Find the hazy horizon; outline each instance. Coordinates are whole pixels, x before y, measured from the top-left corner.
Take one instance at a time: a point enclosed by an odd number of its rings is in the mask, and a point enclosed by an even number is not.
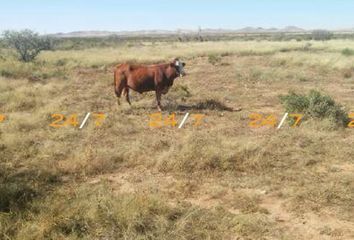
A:
[[[107,0],[95,1],[71,0],[55,0],[48,2],[41,0],[15,0],[10,2],[1,3],[0,14],[0,31],[9,29],[16,30],[28,28],[43,33],[65,33],[77,31],[133,31],[156,30],[176,30],[180,29],[195,30],[199,27],[206,29],[228,29],[233,30],[248,27],[277,28],[283,28],[287,26],[294,26],[308,30],[315,29],[326,29],[330,30],[354,28],[354,16],[351,11],[354,7],[354,2],[346,0],[331,1],[327,0],[323,1],[317,0],[310,2],[304,0],[296,1],[287,1],[269,0],[259,1],[253,0],[247,1],[238,1],[224,0],[218,1],[206,0],[202,1],[198,0],[190,1],[185,0],[169,1],[158,0],[150,3],[145,0],[119,1]]]

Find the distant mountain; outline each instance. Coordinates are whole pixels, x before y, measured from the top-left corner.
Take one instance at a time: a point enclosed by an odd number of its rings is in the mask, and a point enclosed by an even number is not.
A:
[[[288,26],[286,27],[281,29],[273,28],[267,28],[257,27],[259,28],[252,27],[248,27],[237,30],[237,32],[248,33],[264,33],[281,32],[305,32],[307,31],[303,29],[295,26]]]
[[[282,32],[303,32],[307,31],[303,29],[295,26],[288,26],[280,30]]]
[[[334,32],[350,32],[350,33],[354,32],[354,28],[341,28],[343,29],[338,29],[332,31]]]
[[[160,35],[164,35],[197,34],[199,30],[181,29],[173,30],[153,30],[131,31],[117,31],[119,32],[111,31],[78,31],[66,33],[61,33],[51,34],[51,36],[62,38],[77,37],[97,37],[120,36],[147,36],[151,35],[153,36]],[[201,30],[203,34],[216,34],[239,33],[299,33],[308,32],[311,30],[307,30],[294,26],[287,26],[281,29],[275,28],[249,27],[236,30],[228,29],[212,29],[206,28]],[[344,29],[332,30],[335,32],[354,32],[354,28],[350,29]]]
[[[114,34],[114,32],[104,31],[76,31],[74,32],[64,33],[60,33],[52,34],[52,36],[59,37],[64,37],[62,38],[69,37],[94,37],[92,36],[99,37],[103,37],[108,36]]]
[[[261,27],[254,28],[256,27],[246,27],[238,30],[236,30],[237,32],[248,33],[254,33],[271,32],[275,32],[279,30],[275,28],[266,29]]]

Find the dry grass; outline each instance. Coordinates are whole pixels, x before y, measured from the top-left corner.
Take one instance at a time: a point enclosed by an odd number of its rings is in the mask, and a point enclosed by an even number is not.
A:
[[[326,120],[307,120],[298,128],[293,129],[286,126],[280,131],[270,128],[252,129],[248,127],[250,113],[276,114],[279,118],[285,113],[278,96],[292,90],[303,94],[315,89],[330,95],[334,100],[353,112],[353,99],[354,81],[348,71],[353,68],[353,56],[342,54],[343,49],[354,49],[354,41],[334,40],[326,42],[311,42],[311,47],[305,42],[224,42],[143,44],[139,46],[50,52],[43,53],[35,63],[25,64],[18,62],[5,51],[8,57],[0,59],[0,114],[7,115],[7,121],[0,123],[0,239],[250,239],[350,239],[354,237],[354,213],[353,154],[354,133],[352,129],[332,129]],[[166,127],[157,129],[149,128],[149,114],[156,112],[153,94],[132,94],[132,108],[125,103],[118,108],[112,88],[112,66],[124,61],[157,62],[169,60],[177,56],[186,60],[188,77],[177,80],[169,93],[163,97],[164,116],[176,111],[179,123],[185,113],[205,114],[205,122],[197,128],[190,121],[181,129]],[[105,112],[108,118],[100,128],[96,128],[92,121],[82,130],[71,127],[56,129],[49,127],[52,113],[77,114],[81,121],[87,112]],[[242,106],[242,112],[231,111]]]

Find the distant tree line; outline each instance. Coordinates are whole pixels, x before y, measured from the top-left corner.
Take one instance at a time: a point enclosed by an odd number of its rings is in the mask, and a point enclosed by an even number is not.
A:
[[[333,35],[333,33],[329,31],[325,30],[314,30],[312,33],[312,38],[313,40],[322,41],[328,40],[332,39]]]
[[[41,51],[57,49],[64,50],[69,50],[73,49],[78,50],[97,47],[117,47],[121,46],[132,47],[142,46],[146,42],[173,42],[177,41],[184,42],[222,41],[230,41],[234,40],[247,41],[292,41],[290,40],[303,41],[313,40],[320,41],[324,41],[332,39],[354,39],[354,34],[342,33],[335,33],[325,30],[314,30],[313,32],[295,33],[214,33],[203,32],[200,27],[197,32],[191,33],[179,33],[172,35],[152,35],[130,36],[122,36],[114,35],[106,37],[77,37],[65,38],[53,37],[42,35],[30,30],[16,31],[6,31],[1,35],[0,42],[0,48],[8,47],[15,50],[20,60],[26,62],[32,61],[39,55]]]

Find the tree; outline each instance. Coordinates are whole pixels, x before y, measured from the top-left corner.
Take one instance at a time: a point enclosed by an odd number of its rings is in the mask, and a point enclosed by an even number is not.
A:
[[[31,30],[26,29],[21,31],[4,31],[3,36],[5,43],[10,47],[14,48],[18,52],[20,61],[28,62],[33,61],[41,51],[45,50],[49,50],[53,49],[53,39],[47,36],[41,36],[37,33]]]
[[[198,29],[198,33],[197,40],[201,41],[202,43],[204,40],[202,34],[202,29],[199,25]]]
[[[312,38],[315,40],[320,40],[322,41],[329,40],[333,37],[333,33],[329,31],[325,30],[314,30],[312,33]]]

